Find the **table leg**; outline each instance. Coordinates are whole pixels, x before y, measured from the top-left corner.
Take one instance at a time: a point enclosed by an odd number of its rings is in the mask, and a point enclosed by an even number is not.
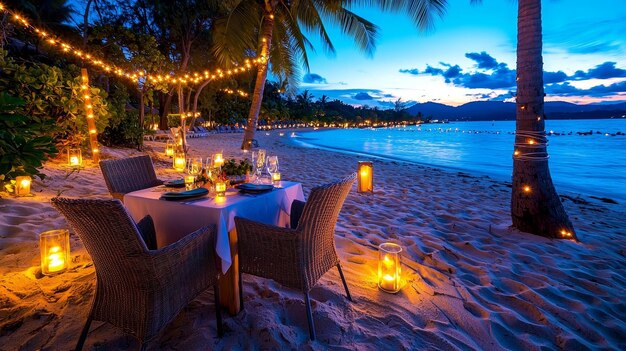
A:
[[[239,274],[238,258],[237,239],[237,231],[234,229],[229,232],[229,243],[231,251],[232,264],[228,271],[225,273],[219,281],[220,295],[220,302],[222,306],[226,307],[231,315],[236,315],[241,309],[239,295],[239,289],[240,289],[238,276]]]

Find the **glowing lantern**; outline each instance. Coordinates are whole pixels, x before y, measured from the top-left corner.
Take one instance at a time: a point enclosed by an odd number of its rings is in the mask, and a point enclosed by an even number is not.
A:
[[[194,188],[195,180],[195,176],[193,175],[186,175],[184,178],[184,179],[186,190],[191,190]]]
[[[68,268],[70,257],[69,232],[65,229],[47,231],[40,234],[40,244],[41,264],[42,274],[47,275],[52,275],[61,273]]]
[[[222,153],[218,153],[214,155],[213,159],[213,163],[214,167],[219,167],[223,166],[224,162],[223,156]]]
[[[281,180],[281,174],[278,172],[274,172],[276,173],[272,173],[272,180],[275,182],[280,182]]]
[[[173,165],[174,169],[181,172],[185,170],[186,166],[186,163],[185,154],[181,152],[177,153],[175,153],[173,160]]]
[[[381,290],[391,293],[395,293],[399,291],[401,287],[401,263],[400,256],[402,249],[399,245],[392,243],[384,243],[379,246],[378,275],[378,285]]]
[[[226,183],[222,182],[218,182],[216,183],[215,184],[216,197],[221,197],[225,196],[226,187]]]
[[[82,154],[81,149],[77,148],[71,148],[67,150],[68,160],[68,166],[76,168],[78,168],[82,166]]]
[[[15,180],[16,180],[15,189],[15,195],[18,196],[26,196],[30,194],[30,191],[32,179],[30,176],[17,176]]]
[[[165,154],[165,155],[169,157],[173,157],[174,155],[175,146],[173,142],[168,140],[166,143]]]
[[[358,161],[358,182],[357,191],[360,193],[373,192],[373,166],[372,162],[366,161]]]

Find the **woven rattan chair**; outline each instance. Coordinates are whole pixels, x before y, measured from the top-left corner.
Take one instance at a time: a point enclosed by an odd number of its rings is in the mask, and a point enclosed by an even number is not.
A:
[[[128,158],[113,160],[106,160],[100,161],[100,167],[110,194],[116,199],[123,200],[124,194],[135,191],[163,184],[157,177],[150,157],[145,155]]]
[[[295,228],[283,228],[236,217],[235,221],[238,238],[238,246],[240,261],[240,287],[242,282],[241,273],[244,273],[271,279],[283,285],[302,291],[304,294],[311,340],[315,340],[315,329],[310,304],[309,293],[320,277],[333,267],[337,267],[346,292],[347,298],[352,301],[334,245],[334,230],[339,213],[356,177],[356,173],[337,182],[314,188],[303,208],[299,219]],[[243,307],[242,288],[240,288],[240,300]],[[300,203],[296,203],[293,207],[297,207]]]
[[[218,335],[222,335],[222,325],[219,304],[219,291],[217,287],[218,273],[215,250],[215,231],[209,227],[202,228],[186,236],[177,242],[158,250],[148,250],[141,236],[152,234],[145,231],[155,231],[149,216],[136,225],[119,200],[97,200],[54,198],[52,203],[66,218],[82,241],[93,260],[96,272],[96,288],[94,302],[75,349],[81,350],[86,339],[92,320],[104,321],[120,328],[139,340],[141,350],[144,350],[147,341],[154,337],[191,301],[210,286],[214,287]]]

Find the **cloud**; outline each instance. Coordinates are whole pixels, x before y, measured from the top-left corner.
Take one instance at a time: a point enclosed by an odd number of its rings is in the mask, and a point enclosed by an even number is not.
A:
[[[626,77],[626,69],[615,68],[616,62],[609,62],[607,61],[591,69],[586,72],[580,71],[576,71],[572,78],[579,80],[592,79],[594,78],[601,79],[615,78]]]
[[[496,68],[498,65],[498,61],[484,51],[480,53],[466,53],[465,56],[470,59],[476,62],[479,69],[485,69],[487,70]]]
[[[414,75],[427,75],[443,77],[445,82],[460,87],[471,89],[511,89],[516,87],[516,70],[512,69],[505,63],[498,61],[485,51],[478,53],[474,52],[466,53],[466,57],[476,63],[474,70],[465,72],[459,65],[442,62],[438,64],[442,67],[427,66],[422,70],[417,68],[401,69],[398,72]],[[544,72],[544,84],[548,85],[578,80],[598,79],[621,78],[626,77],[626,69],[616,68],[616,62],[607,61],[586,71],[578,71],[570,76],[562,71],[550,72]],[[560,87],[553,87],[554,91],[568,90],[576,87],[564,85]],[[598,92],[603,88],[597,88]]]
[[[626,80],[608,85],[599,85],[586,89],[582,89],[572,86],[568,81],[560,84],[554,84],[546,85],[545,90],[547,94],[561,96],[601,96],[614,95],[614,94],[626,92]]]
[[[313,73],[308,73],[303,76],[303,83],[312,83],[323,84],[327,84],[327,80],[323,77],[317,74]]]
[[[359,92],[354,95],[353,98],[357,100],[373,100],[374,98],[366,92]]]

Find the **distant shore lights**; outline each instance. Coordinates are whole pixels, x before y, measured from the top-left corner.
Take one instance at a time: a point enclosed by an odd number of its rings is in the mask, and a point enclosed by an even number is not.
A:
[[[357,192],[362,193],[373,193],[373,166],[372,162],[368,161],[358,161],[358,173]]]

